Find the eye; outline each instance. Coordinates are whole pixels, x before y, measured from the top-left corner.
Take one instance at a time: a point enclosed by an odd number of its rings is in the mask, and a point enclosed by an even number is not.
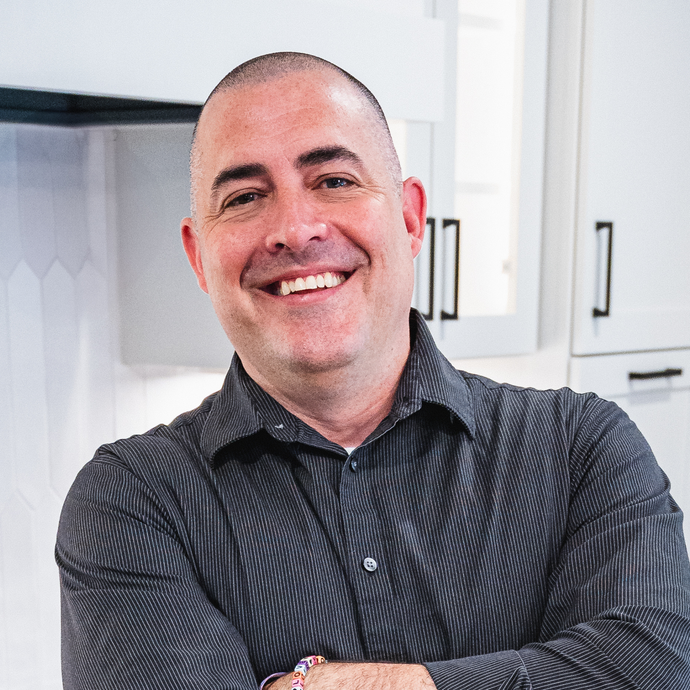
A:
[[[334,177],[326,179],[322,182],[326,188],[332,189],[350,186],[352,183],[351,181],[345,178],[339,177]]]
[[[245,205],[257,200],[260,195],[255,192],[246,192],[232,199],[228,202],[227,206],[234,206]]]

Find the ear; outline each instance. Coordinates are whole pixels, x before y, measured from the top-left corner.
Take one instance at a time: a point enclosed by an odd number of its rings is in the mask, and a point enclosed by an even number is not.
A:
[[[181,222],[181,230],[182,242],[190,264],[197,278],[199,286],[204,292],[208,293],[208,289],[204,273],[201,255],[200,239],[195,228],[193,219],[189,218],[184,218]]]
[[[411,177],[403,182],[402,196],[403,216],[410,240],[412,253],[413,258],[416,257],[421,249],[426,227],[426,220],[427,198],[424,188],[420,180],[414,177]]]

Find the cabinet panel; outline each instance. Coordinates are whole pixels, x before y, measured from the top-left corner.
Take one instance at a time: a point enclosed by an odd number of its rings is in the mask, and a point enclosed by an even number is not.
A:
[[[580,197],[577,250],[574,355],[690,346],[690,272],[686,268],[690,251],[690,139],[687,135],[690,118],[690,3],[679,0],[587,0],[580,168]],[[608,265],[610,269],[610,315],[594,317],[593,309],[605,310]],[[611,253],[607,228],[597,231],[597,222],[613,222]]]

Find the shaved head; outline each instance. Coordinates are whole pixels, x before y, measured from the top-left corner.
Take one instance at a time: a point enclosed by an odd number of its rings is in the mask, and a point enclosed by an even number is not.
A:
[[[280,79],[288,75],[300,72],[317,72],[344,81],[357,97],[370,122],[378,144],[385,156],[389,174],[397,193],[401,191],[402,177],[400,165],[384,113],[376,98],[367,87],[349,73],[328,61],[309,54],[294,52],[279,52],[256,57],[238,66],[225,76],[213,90],[205,102],[194,130],[190,159],[191,191],[191,208],[193,217],[197,216],[197,201],[198,183],[203,157],[202,147],[199,142],[198,133],[204,126],[204,113],[208,105],[220,96],[227,96],[242,89]]]

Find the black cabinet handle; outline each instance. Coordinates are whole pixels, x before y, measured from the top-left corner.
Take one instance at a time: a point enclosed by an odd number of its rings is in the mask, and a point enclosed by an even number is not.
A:
[[[454,276],[454,310],[451,314],[442,309],[440,316],[441,320],[458,320],[459,286],[460,239],[460,221],[456,219],[443,219],[443,230],[453,225],[455,228],[455,253]]]
[[[679,368],[668,368],[664,370],[647,372],[629,372],[628,376],[629,380],[642,380],[674,377],[683,375],[683,370]]]
[[[433,320],[434,308],[434,283],[435,261],[435,218],[429,217],[426,220],[426,224],[429,229],[430,240],[429,243],[430,248],[429,271],[429,287],[428,308],[428,312],[422,314],[423,318],[428,321]]]
[[[607,221],[606,222],[596,221],[596,233],[603,229],[608,229],[607,267],[606,292],[606,305],[604,310],[599,309],[598,307],[593,307],[593,317],[610,317],[611,284],[612,254],[613,222]]]

